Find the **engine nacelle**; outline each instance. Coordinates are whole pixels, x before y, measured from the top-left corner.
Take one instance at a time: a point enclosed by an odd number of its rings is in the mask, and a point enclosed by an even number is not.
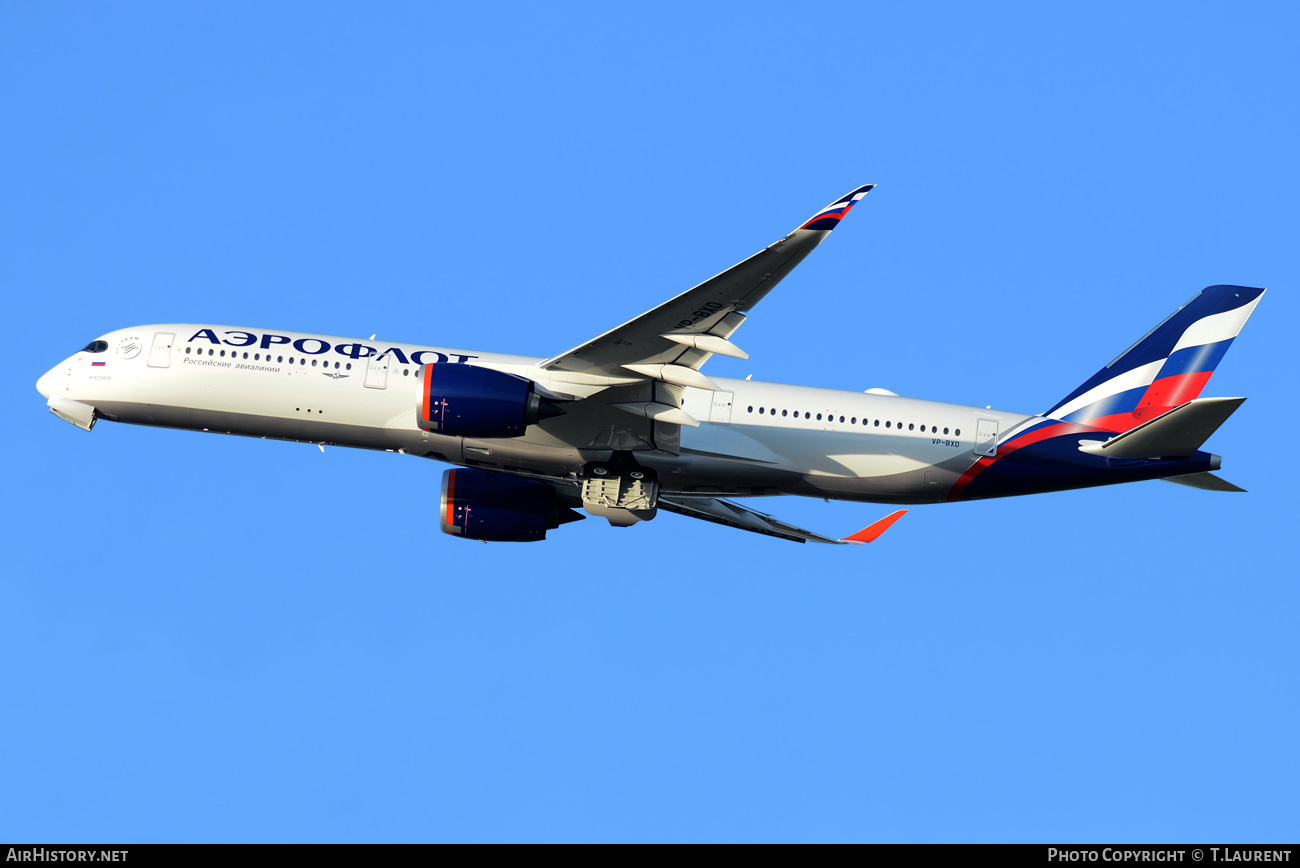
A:
[[[520,436],[527,426],[562,412],[535,393],[535,383],[522,377],[466,364],[427,364],[423,367],[420,400],[417,406],[417,419],[421,428],[446,435],[494,438]]]
[[[565,523],[582,519],[583,515],[561,505],[551,485],[519,477],[475,469],[457,468],[446,471],[443,476],[440,504],[440,526],[444,533],[475,540],[525,542],[543,540],[547,531]]]

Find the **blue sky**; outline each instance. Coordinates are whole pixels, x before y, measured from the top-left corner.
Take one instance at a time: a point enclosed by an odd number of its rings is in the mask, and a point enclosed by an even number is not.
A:
[[[1295,841],[1300,828],[1294,503],[1285,462],[1294,436],[1298,23],[1292,4],[776,5],[90,4],[13,4],[1,11],[0,276],[8,306],[3,544],[10,564],[0,585],[0,838],[11,841],[851,840],[856,841]],[[442,466],[397,456],[104,424],[88,435],[48,414],[33,386],[38,375],[103,331],[149,322],[210,321],[543,355],[569,348],[748,256],[857,184],[880,185],[736,335],[750,360],[713,359],[708,372],[1042,412],[1202,287],[1224,282],[1271,288],[1205,393],[1251,398],[1208,444],[1247,495],[1219,495],[1158,482],[998,501],[918,507],[871,547],[798,546],[670,516],[624,531],[589,518],[536,545],[477,545],[439,534],[434,511]],[[889,508],[783,498],[757,506],[824,533],[849,534]]]

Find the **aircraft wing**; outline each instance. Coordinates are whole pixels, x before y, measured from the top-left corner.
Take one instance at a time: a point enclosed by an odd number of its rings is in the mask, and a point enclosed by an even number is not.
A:
[[[697,370],[715,352],[747,359],[747,355],[728,340],[744,319],[744,313],[753,307],[833,230],[852,207],[876,185],[860,186],[826,207],[785,237],[742,262],[649,311],[581,345],[541,363],[544,370],[621,378],[628,381],[658,380],[676,385],[713,388],[712,383]]]
[[[658,507],[674,513],[735,528],[802,543],[813,542],[833,544],[866,543],[874,540],[907,511],[900,510],[844,539],[829,538],[784,522],[772,516],[752,510],[735,502],[716,498],[661,495],[658,500]]]

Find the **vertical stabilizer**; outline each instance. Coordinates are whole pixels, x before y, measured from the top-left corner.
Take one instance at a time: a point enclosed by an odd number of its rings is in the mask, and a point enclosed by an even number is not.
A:
[[[1266,290],[1225,284],[1207,287],[1105,367],[1043,415],[1117,432],[1127,431],[1198,397],[1205,385]]]

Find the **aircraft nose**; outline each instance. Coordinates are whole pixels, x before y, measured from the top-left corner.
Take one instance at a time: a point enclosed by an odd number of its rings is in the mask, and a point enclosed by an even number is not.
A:
[[[48,400],[53,392],[54,381],[57,368],[49,370],[37,380],[36,387],[39,393]]]

